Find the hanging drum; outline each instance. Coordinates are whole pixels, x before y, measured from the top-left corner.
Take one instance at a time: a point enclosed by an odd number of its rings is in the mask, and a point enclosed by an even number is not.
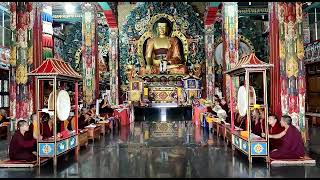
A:
[[[248,106],[247,97],[246,88],[243,86],[241,86],[238,91],[237,101],[237,105],[239,112],[240,116],[245,116],[247,114],[247,110]],[[252,105],[256,104],[256,94],[254,89],[251,85],[249,89],[249,95],[250,97],[249,102],[250,100],[250,105]]]
[[[63,121],[67,120],[70,114],[71,108],[71,103],[69,95],[67,91],[63,90],[60,90],[57,97],[57,107],[56,105],[57,111],[57,115],[60,120]]]

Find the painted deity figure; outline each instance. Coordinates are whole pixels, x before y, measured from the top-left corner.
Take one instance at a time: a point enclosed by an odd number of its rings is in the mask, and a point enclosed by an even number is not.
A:
[[[146,49],[145,57],[147,64],[145,68],[145,73],[152,74],[156,74],[160,73],[161,65],[166,64],[165,70],[166,70],[171,74],[185,74],[187,69],[184,63],[183,64],[180,52],[180,48],[179,43],[177,38],[168,36],[168,24],[165,22],[159,21],[156,28],[158,37],[148,39]]]

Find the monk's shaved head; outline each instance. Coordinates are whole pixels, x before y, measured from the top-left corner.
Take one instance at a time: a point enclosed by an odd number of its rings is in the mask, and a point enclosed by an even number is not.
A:
[[[283,115],[282,118],[283,121],[285,122],[289,125],[293,124],[292,123],[292,118],[291,117],[287,115]]]
[[[23,120],[19,120],[21,121],[18,121],[17,127],[19,130],[22,126],[27,125],[28,125],[27,121]]]

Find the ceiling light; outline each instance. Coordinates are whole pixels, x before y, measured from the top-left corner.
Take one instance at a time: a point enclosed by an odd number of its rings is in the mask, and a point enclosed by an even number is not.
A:
[[[65,10],[68,14],[73,13],[74,13],[75,9],[75,6],[70,3],[67,3],[65,6]]]
[[[251,6],[251,2],[249,2],[249,6]]]
[[[310,6],[311,4],[311,2],[307,2],[307,5]]]

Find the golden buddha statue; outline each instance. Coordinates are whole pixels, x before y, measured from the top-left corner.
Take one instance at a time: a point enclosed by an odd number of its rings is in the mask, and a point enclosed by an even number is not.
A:
[[[185,74],[187,69],[185,65],[182,61],[178,39],[175,37],[170,37],[167,35],[168,27],[166,22],[158,22],[156,30],[157,28],[158,37],[149,39],[147,42],[146,49],[145,57],[147,64],[145,70],[143,67],[141,70],[142,73],[153,74],[159,74],[162,70],[166,70],[170,74]],[[165,68],[162,67],[165,66]]]

